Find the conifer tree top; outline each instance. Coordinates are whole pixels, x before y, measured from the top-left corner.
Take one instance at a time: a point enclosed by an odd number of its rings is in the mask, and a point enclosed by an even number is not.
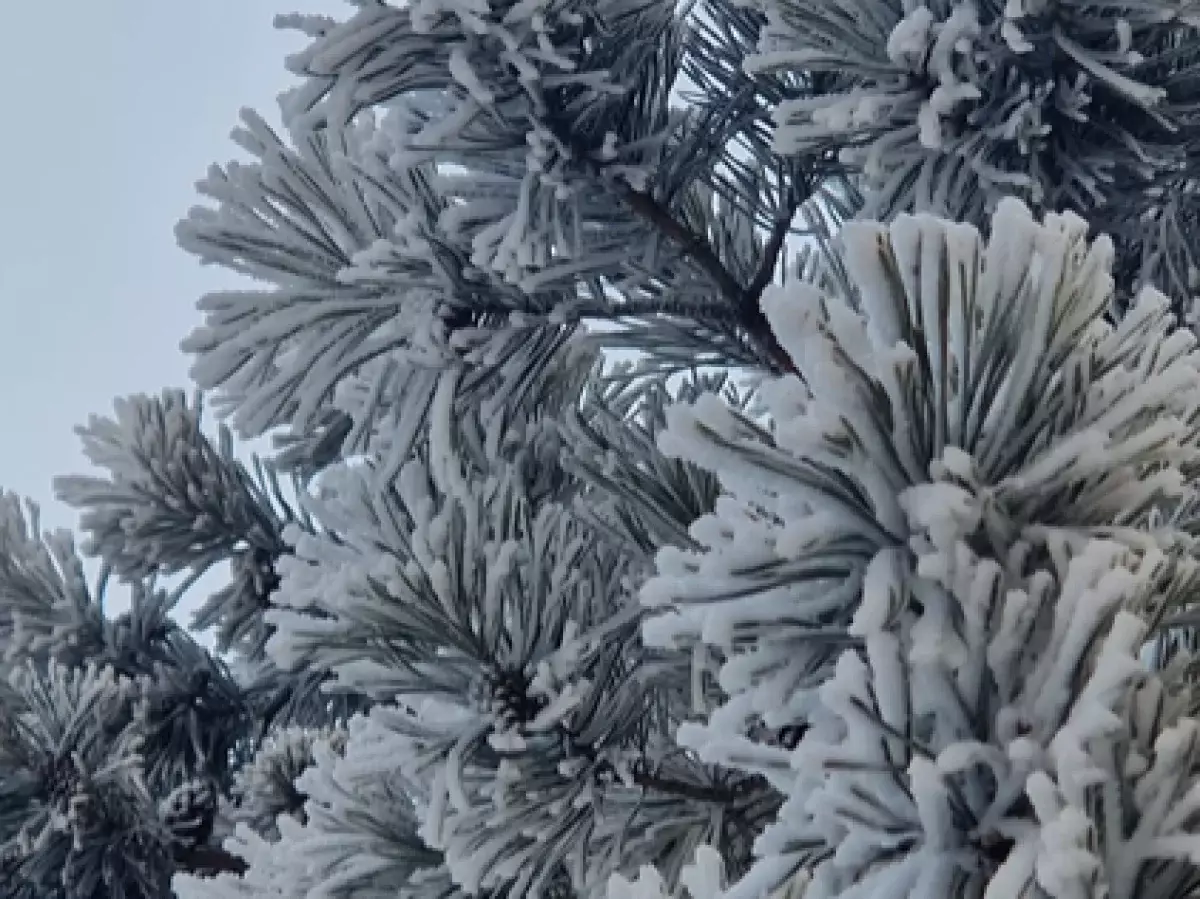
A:
[[[280,16],[309,40],[286,64],[297,82],[282,98],[282,129],[245,110],[233,136],[244,158],[210,169],[177,236],[186,252],[245,276],[243,288],[204,296],[185,348],[200,392],[128,396],[78,430],[94,471],[57,480],[58,497],[81,512],[81,551],[102,563],[91,581],[69,534],[42,535],[36,509],[0,496],[0,895],[29,899],[384,899],[1034,899],[1186,899],[1200,888],[1196,675],[1200,351],[1186,314],[1195,285],[1196,9],[1186,0],[1141,3],[737,0],[355,0],[342,18]],[[225,570],[190,623],[178,620],[178,603]],[[274,438],[264,457],[239,452],[234,436]],[[128,589],[130,610],[113,616],[105,598]]]

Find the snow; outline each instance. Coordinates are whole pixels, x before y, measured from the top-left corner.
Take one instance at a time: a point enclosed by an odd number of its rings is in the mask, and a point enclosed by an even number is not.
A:
[[[792,661],[823,670],[803,714],[811,726],[792,755],[793,779],[780,818],[759,841],[760,861],[732,896],[781,870],[785,845],[827,845],[812,871],[815,895],[901,894],[910,889],[940,896],[961,876],[997,897],[1018,897],[1031,877],[1054,896],[1090,896],[1099,882],[1121,884],[1152,851],[1147,841],[1096,848],[1094,836],[1117,800],[1116,777],[1148,778],[1146,765],[1113,769],[1111,749],[1130,734],[1131,696],[1157,701],[1141,653],[1161,576],[1190,584],[1194,568],[1126,524],[1179,493],[1181,467],[1193,465],[1192,436],[1177,425],[1200,406],[1193,338],[1171,331],[1161,296],[1147,293],[1117,336],[1102,320],[1110,291],[1111,244],[1101,238],[1087,246],[1081,218],[1053,215],[1038,223],[1019,202],[999,205],[990,241],[930,216],[902,216],[890,226],[858,224],[845,235],[863,318],[810,288],[777,289],[764,304],[782,342],[799,361],[805,390],[767,390],[763,400],[775,417],[769,435],[740,422],[710,399],[669,417],[663,449],[715,468],[729,497],[693,529],[702,551],[664,551],[642,598],[673,612],[646,622],[647,639],[708,643],[728,699],[677,737],[707,762],[749,767],[781,782],[765,748],[758,754],[746,722],[798,688]],[[822,590],[847,602],[842,626],[862,644],[826,651],[813,629],[794,627],[809,600],[800,582],[761,576],[754,591],[735,594],[725,583],[734,572],[752,589],[758,554],[774,551],[798,574],[810,558],[830,565]],[[860,488],[874,517],[890,514],[883,487],[904,479],[891,500],[902,517],[874,530],[855,517],[832,517],[840,498],[835,479],[808,479],[808,459],[817,459]],[[1014,453],[1013,436],[1040,414],[1025,397],[1052,403],[1057,390],[1070,397],[1031,452]],[[915,394],[930,405],[898,427],[829,453],[832,434],[863,434],[871,421],[897,422]],[[975,840],[1016,840],[998,870],[978,858]],[[885,354],[919,336],[921,367],[890,368]],[[861,554],[835,568],[829,550],[856,530]],[[972,366],[999,366],[1002,373],[984,395]],[[885,832],[913,834],[905,849],[886,856]],[[950,798],[973,811],[976,831],[963,832]],[[1004,357],[984,345],[1018,323]],[[1034,817],[1009,817],[1022,791],[1033,801]],[[733,636],[748,629],[775,637],[744,647]],[[941,306],[947,269],[956,274],[948,289],[970,295]],[[1143,805],[1147,823],[1163,813]]]

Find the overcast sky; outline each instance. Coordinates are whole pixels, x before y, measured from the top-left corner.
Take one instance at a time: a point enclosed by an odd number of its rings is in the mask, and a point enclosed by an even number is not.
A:
[[[5,51],[0,56],[0,78],[6,85],[4,138],[0,145],[0,423],[0,486],[42,501],[48,525],[72,524],[74,515],[52,503],[49,482],[55,474],[82,471],[85,464],[72,428],[93,412],[107,412],[115,395],[186,385],[188,363],[178,343],[199,321],[194,300],[206,290],[231,284],[229,276],[200,266],[174,246],[173,225],[195,201],[194,183],[212,162],[223,162],[238,153],[228,137],[241,107],[249,104],[275,120],[277,91],[293,82],[282,66],[285,55],[304,45],[302,36],[272,28],[274,13],[295,11],[344,13],[350,6],[330,0],[69,0],[18,4],[7,15]]]
[[[224,162],[239,152],[228,138],[241,106],[252,106],[276,122],[276,94],[293,82],[283,66],[284,55],[303,46],[303,36],[274,30],[271,19],[279,12],[326,12],[341,16],[352,7],[333,0],[64,0],[16,4],[7,12],[5,50],[0,56],[0,80],[7,86],[0,159],[0,486],[40,501],[46,526],[73,526],[75,515],[52,500],[50,481],[56,475],[87,470],[73,428],[95,412],[109,412],[114,396],[187,386],[188,361],[178,343],[200,320],[194,302],[204,291],[233,284],[231,276],[200,267],[174,245],[173,226],[196,200],[194,185],[212,162]]]

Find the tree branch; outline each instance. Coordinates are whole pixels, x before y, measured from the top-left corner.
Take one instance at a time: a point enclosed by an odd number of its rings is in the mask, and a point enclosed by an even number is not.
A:
[[[786,210],[775,222],[763,251],[763,256],[758,270],[747,291],[748,297],[758,304],[764,291],[772,282],[777,264],[793,220],[804,200],[812,196],[812,189],[806,183],[803,190],[792,190],[790,186],[787,190],[788,198],[784,205]],[[784,178],[780,175],[781,184]]]
[[[634,764],[631,773],[633,783],[643,789],[690,799],[694,801],[725,805],[730,805],[746,795],[755,786],[766,786],[765,778],[755,775],[734,785],[697,783],[663,776],[650,770],[643,758]],[[581,755],[595,765],[594,773],[616,777],[616,772],[610,762],[599,758],[594,746],[575,742],[572,735],[560,726],[559,730],[569,747],[569,755]]]
[[[791,224],[791,218],[777,222],[764,249],[764,258],[750,288],[744,288],[722,263],[708,241],[677,220],[668,210],[647,192],[635,189],[625,181],[615,181],[621,196],[630,209],[669,238],[708,275],[724,296],[734,304],[740,324],[751,339],[762,348],[771,367],[779,374],[798,374],[794,361],[776,338],[760,305],[761,294],[772,278],[778,257]]]
[[[585,164],[595,176],[612,186],[631,211],[665,235],[709,277],[727,301],[733,305],[738,322],[749,338],[762,349],[771,368],[778,374],[799,374],[794,361],[778,342],[760,305],[761,292],[770,282],[793,216],[800,205],[802,190],[789,195],[789,207],[792,211],[786,222],[777,223],[765,248],[765,256],[750,288],[743,287],[722,262],[705,236],[696,233],[674,217],[668,208],[647,191],[636,189],[625,179],[608,177],[605,165],[562,133],[552,133],[566,154]]]
[[[698,784],[660,776],[644,770],[638,770],[633,773],[633,782],[644,789],[691,799],[695,801],[724,805],[732,804],[745,791],[735,787],[713,784]]]
[[[620,194],[628,206],[644,220],[656,228],[670,239],[703,270],[726,297],[740,299],[745,291],[716,255],[711,246],[704,237],[693,232],[678,220],[663,206],[647,192],[635,189],[625,181],[617,180],[616,184]]]

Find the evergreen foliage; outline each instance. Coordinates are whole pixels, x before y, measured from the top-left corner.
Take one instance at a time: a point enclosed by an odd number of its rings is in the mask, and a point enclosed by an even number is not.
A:
[[[93,584],[69,534],[42,534],[36,508],[0,498],[0,895],[29,899],[459,899],[891,899],[1184,899],[1200,892],[1200,704],[1195,695],[1200,555],[1200,354],[1194,332],[1198,8],[1183,0],[1144,3],[740,0],[355,0],[344,20],[281,15],[309,44],[286,62],[298,85],[281,98],[282,130],[247,110],[233,136],[244,158],[210,170],[176,236],[184,250],[255,283],[199,300],[200,324],[184,343],[200,393],[126,397],[78,431],[95,472],[56,481],[101,569]],[[238,451],[234,436],[275,440],[268,459]],[[198,598],[200,578],[223,567],[227,583]],[[112,613],[111,589],[128,594],[129,611]]]

